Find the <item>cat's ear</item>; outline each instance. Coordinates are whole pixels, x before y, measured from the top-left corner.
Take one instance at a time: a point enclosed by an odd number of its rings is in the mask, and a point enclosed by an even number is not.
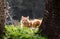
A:
[[[24,16],[20,17],[23,18],[24,18]]]
[[[23,15],[22,18],[24,17]]]
[[[29,16],[26,17],[29,19]]]

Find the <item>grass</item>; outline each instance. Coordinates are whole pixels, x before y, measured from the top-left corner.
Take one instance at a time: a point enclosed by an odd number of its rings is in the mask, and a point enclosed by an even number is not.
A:
[[[5,34],[4,39],[49,39],[46,37],[42,37],[41,35],[39,36],[38,34],[34,34],[39,30],[37,29],[33,30],[29,28],[25,27],[23,29],[19,27],[21,26],[19,26],[7,25],[5,27]]]

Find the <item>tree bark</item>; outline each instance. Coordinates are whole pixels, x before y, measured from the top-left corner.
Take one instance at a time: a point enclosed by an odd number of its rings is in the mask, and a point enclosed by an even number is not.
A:
[[[5,22],[5,18],[4,7],[4,0],[0,0],[0,39],[3,39],[4,31]]]
[[[59,7],[60,3],[59,4],[60,1],[56,0],[46,0],[46,10],[44,11],[46,11],[44,15],[43,21],[39,29],[39,33],[43,35],[44,36],[48,36],[49,39],[60,39],[60,10],[59,12],[60,8],[60,5]]]

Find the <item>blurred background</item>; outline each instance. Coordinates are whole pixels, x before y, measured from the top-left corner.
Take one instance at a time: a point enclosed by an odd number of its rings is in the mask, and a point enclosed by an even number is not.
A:
[[[9,11],[10,15],[7,19],[6,22],[8,25],[11,21],[11,17],[13,20],[17,20],[20,21],[22,15],[23,16],[29,16],[30,19],[38,18],[42,18],[45,12],[45,0],[6,0],[6,2],[8,2],[10,7]]]

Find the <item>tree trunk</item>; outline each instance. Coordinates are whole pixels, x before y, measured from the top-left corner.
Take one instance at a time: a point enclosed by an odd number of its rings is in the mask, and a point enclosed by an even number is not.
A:
[[[60,10],[59,12],[60,8],[59,3],[60,5],[59,1],[60,3],[60,1],[56,0],[46,0],[46,11],[45,9],[46,13],[44,15],[43,21],[39,29],[40,34],[44,35],[49,37],[49,39],[60,39]]]
[[[4,31],[5,22],[5,18],[4,7],[4,0],[0,0],[0,39],[3,39]]]

